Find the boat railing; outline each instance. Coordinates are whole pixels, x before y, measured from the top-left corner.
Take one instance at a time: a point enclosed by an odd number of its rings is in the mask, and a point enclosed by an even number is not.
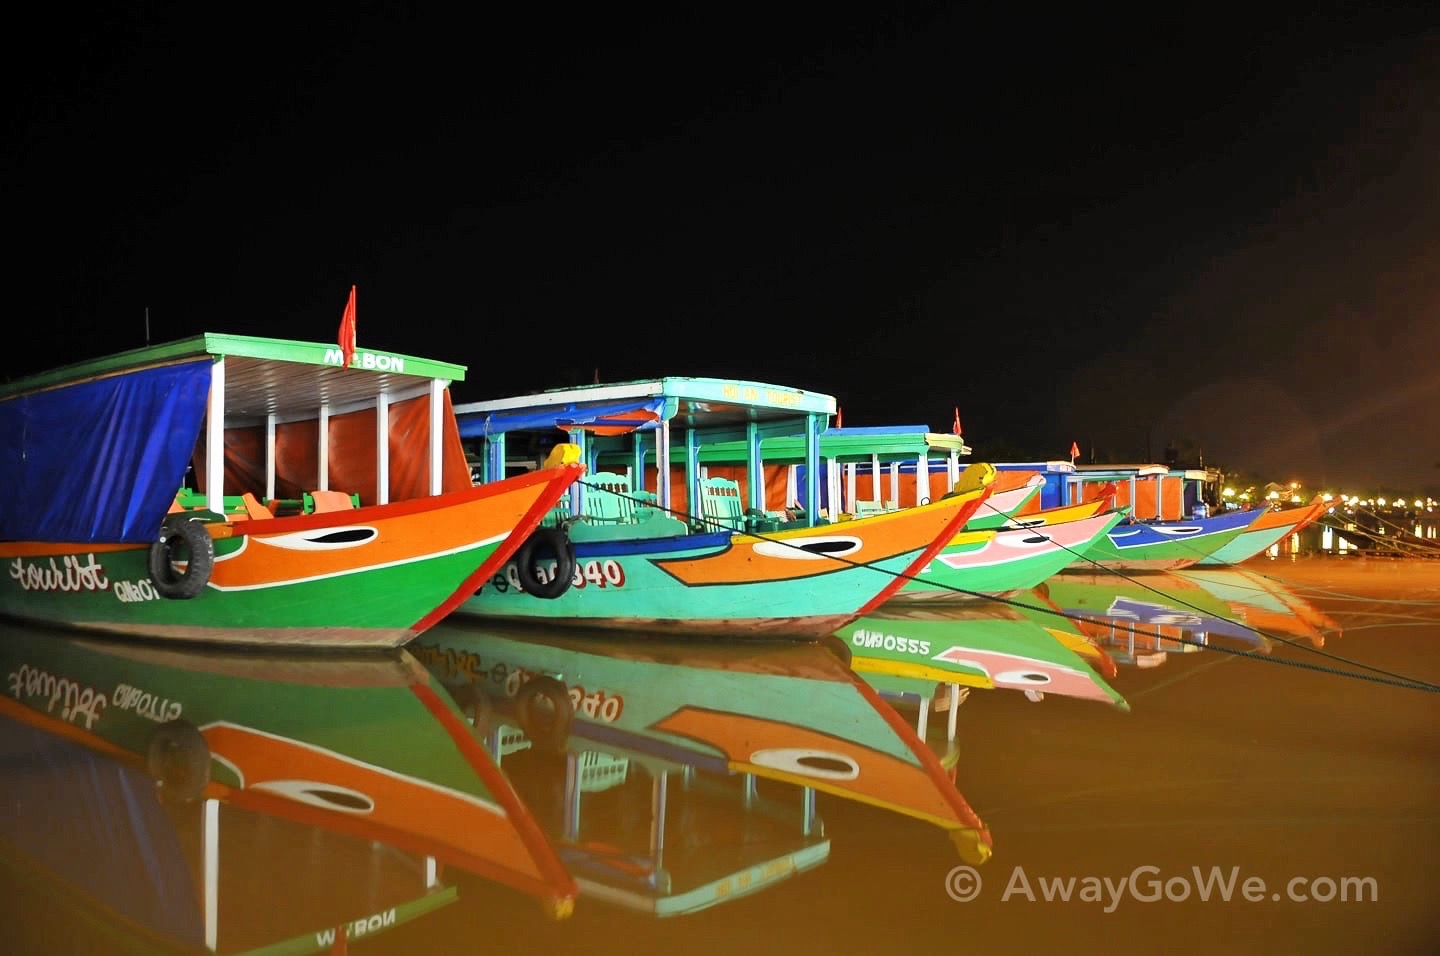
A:
[[[573,515],[568,497],[554,507],[544,520],[543,524],[566,528],[573,540],[585,540],[673,536],[687,533],[686,523],[665,514],[654,504],[655,496],[651,493],[632,490],[629,476],[607,472],[593,472],[583,480],[583,502],[580,515]]]
[[[360,495],[353,493],[315,491],[305,493],[302,498],[294,499],[267,498],[263,502],[249,491],[239,495],[224,495],[222,499],[224,519],[231,521],[309,514],[319,511],[345,510],[360,507]],[[171,512],[208,510],[209,502],[206,493],[183,487],[177,494]]]

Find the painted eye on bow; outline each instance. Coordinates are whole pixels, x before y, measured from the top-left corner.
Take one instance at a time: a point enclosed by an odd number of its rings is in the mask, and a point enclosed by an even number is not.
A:
[[[800,775],[829,780],[853,780],[859,776],[860,769],[855,760],[847,755],[808,748],[775,748],[755,752],[750,759],[753,764]]]
[[[361,814],[371,813],[375,807],[375,801],[366,794],[330,783],[301,780],[273,780],[255,785],[253,789],[268,791],[295,801],[314,806],[346,813]]]
[[[1042,672],[1028,671],[1009,671],[995,674],[993,679],[996,684],[1004,683],[1009,685],[1024,686],[1040,686],[1050,683],[1051,679],[1049,675]]]

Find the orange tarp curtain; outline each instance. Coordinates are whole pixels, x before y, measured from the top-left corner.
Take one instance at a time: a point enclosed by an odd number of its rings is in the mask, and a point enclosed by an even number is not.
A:
[[[1135,491],[1134,509],[1132,513],[1135,518],[1143,520],[1155,518],[1158,512],[1158,492],[1157,483],[1154,478],[1142,478],[1134,481]],[[1130,485],[1129,481],[1120,484],[1121,493]]]
[[[685,484],[685,473],[683,469],[671,468],[671,516],[685,521],[689,516],[688,490]],[[647,490],[658,491],[657,467],[653,465],[646,465],[643,486]]]
[[[336,416],[329,419],[329,489],[359,494],[363,505],[379,501],[375,446],[375,410],[369,409]],[[429,454],[416,454],[414,450],[429,448],[429,397],[422,396],[389,406],[390,483],[389,501],[400,501],[429,495]],[[298,498],[305,492],[320,488],[317,419],[277,425],[275,446],[276,498]],[[225,442],[225,494],[263,493],[265,487],[264,426],[226,429]],[[443,393],[442,490],[447,492],[471,487],[470,473],[447,391]],[[204,443],[197,445],[195,460],[197,490],[204,491]]]
[[[1118,508],[1131,504],[1130,488],[1132,484],[1127,480],[1115,481],[1090,481],[1081,483],[1079,499],[1075,503],[1083,503],[1093,501],[1107,494],[1113,486],[1115,493],[1114,506]],[[1154,493],[1153,480],[1142,479],[1139,483],[1139,502],[1132,514],[1138,518],[1152,517],[1154,512]],[[1141,511],[1141,507],[1149,507],[1149,512]],[[1146,490],[1148,484],[1148,497]]]
[[[789,465],[766,465],[764,469],[765,495],[764,504],[765,510],[781,510],[795,503],[786,500],[789,488]]]
[[[882,464],[877,483],[873,469],[869,464],[861,463],[856,466],[855,496],[858,501],[877,501],[886,502],[891,500],[891,476],[889,464]],[[931,461],[929,467],[927,496],[933,503],[952,489],[946,463]],[[897,508],[917,506],[916,485],[913,475],[902,472],[899,476],[898,486],[898,497],[894,498]]]
[[[1161,482],[1161,520],[1176,521],[1185,519],[1183,498],[1184,482],[1182,478],[1176,477],[1162,477]]]

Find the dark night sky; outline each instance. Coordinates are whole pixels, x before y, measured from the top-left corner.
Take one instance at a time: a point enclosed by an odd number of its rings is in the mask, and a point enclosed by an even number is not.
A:
[[[1155,459],[1168,441],[1197,443],[1208,463],[1283,478],[1440,490],[1440,16],[1423,6],[1313,5],[1305,15],[1207,7],[1125,14],[912,3],[858,13],[814,5],[805,15],[757,5],[659,13],[541,6],[443,17],[351,4],[328,15],[235,8],[230,20],[151,3],[94,14],[59,8],[12,38],[3,186],[9,233],[11,342],[22,328],[40,343],[7,351],[0,369],[8,377],[144,343],[146,308],[152,342],[208,330],[331,340],[351,282],[358,285],[359,344],[468,364],[460,401],[575,383],[668,374],[734,376],[834,393],[849,425],[923,422],[947,431],[955,405],[978,458],[1063,457],[1074,439],[1089,454]]]

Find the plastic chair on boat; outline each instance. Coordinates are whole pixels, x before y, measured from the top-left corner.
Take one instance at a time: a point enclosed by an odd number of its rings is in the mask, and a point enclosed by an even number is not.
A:
[[[318,513],[351,510],[357,506],[353,495],[338,491],[328,490],[316,490],[304,493],[305,513]]]
[[[253,493],[245,492],[240,497],[245,510],[243,514],[237,513],[229,516],[233,519],[269,519],[274,517],[273,512],[258,500]]]
[[[701,509],[706,531],[714,531],[722,528],[734,531],[744,531],[745,527],[744,507],[741,501],[738,483],[731,479],[719,478],[708,478],[701,481]]]

